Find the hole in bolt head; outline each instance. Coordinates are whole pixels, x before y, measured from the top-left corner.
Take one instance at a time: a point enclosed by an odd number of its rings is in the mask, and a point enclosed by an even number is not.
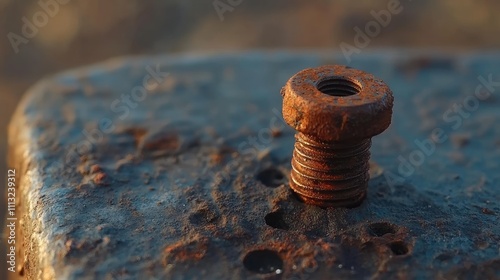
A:
[[[279,186],[285,182],[285,177],[283,173],[279,170],[275,168],[269,168],[259,172],[259,173],[256,178],[260,181],[266,186],[274,188]]]
[[[359,94],[362,88],[359,82],[343,77],[330,77],[319,82],[316,87],[321,92],[328,95],[333,96],[341,97]]]
[[[249,252],[243,259],[243,263],[246,269],[253,272],[261,274],[266,274],[270,273],[281,274],[283,270],[283,261],[279,255],[274,251],[265,249],[263,250],[257,250]]]

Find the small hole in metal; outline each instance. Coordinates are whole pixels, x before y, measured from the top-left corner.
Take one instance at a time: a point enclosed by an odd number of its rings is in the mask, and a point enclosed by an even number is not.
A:
[[[380,237],[385,235],[386,234],[395,234],[397,230],[397,228],[391,224],[386,222],[379,222],[377,223],[373,223],[368,226],[368,233],[372,236]]]
[[[408,249],[405,243],[401,241],[397,241],[390,243],[389,246],[394,255],[404,255],[408,253]]]
[[[283,271],[283,261],[279,255],[274,251],[265,249],[263,250],[258,250],[249,252],[243,259],[243,263],[246,269],[253,272],[260,274],[266,274],[270,273],[281,274]]]
[[[289,228],[284,219],[284,216],[282,212],[281,211],[278,211],[269,213],[265,216],[265,220],[266,224],[274,228],[279,229],[288,230]]]
[[[256,177],[258,180],[268,187],[274,188],[279,186],[283,184],[285,181],[285,176],[279,169],[271,167],[271,168],[266,169],[261,171]]]

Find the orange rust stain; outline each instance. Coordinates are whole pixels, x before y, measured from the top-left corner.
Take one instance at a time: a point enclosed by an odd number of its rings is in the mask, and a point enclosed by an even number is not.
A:
[[[184,240],[181,240],[166,247],[163,251],[165,256],[163,260],[163,264],[166,265],[171,263],[191,261],[198,261],[204,258],[208,251],[208,238],[204,237],[200,237],[199,235],[188,241]]]

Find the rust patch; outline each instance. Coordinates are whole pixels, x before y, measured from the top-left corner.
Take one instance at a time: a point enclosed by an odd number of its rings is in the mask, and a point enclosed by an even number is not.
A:
[[[181,240],[168,246],[163,250],[164,254],[163,265],[166,266],[169,264],[173,264],[181,262],[192,261],[198,261],[204,258],[207,253],[209,245],[209,241],[208,238],[199,235],[195,235],[191,240]]]

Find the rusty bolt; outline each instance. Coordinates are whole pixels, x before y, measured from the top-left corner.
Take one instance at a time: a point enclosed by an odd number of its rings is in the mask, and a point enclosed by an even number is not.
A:
[[[297,131],[292,160],[290,187],[303,202],[323,207],[356,207],[365,199],[369,177],[369,165],[371,138],[383,132],[391,123],[393,100],[392,92],[384,82],[367,73],[344,66],[333,65],[303,70],[291,77],[281,91],[283,98],[283,116],[286,122]]]

